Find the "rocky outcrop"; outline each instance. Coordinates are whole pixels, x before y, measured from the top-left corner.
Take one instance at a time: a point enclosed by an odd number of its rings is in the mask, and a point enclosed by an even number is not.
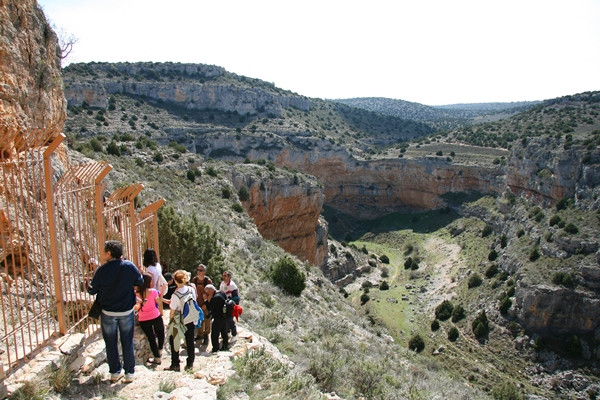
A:
[[[511,152],[506,170],[506,185],[514,193],[537,201],[547,206],[554,204],[561,199],[567,197],[573,197],[576,193],[578,199],[597,204],[598,188],[600,184],[600,150],[596,149],[589,151],[581,146],[566,146],[563,140],[550,137],[531,139],[526,145],[516,144]],[[587,163],[583,162],[584,157],[588,158]]]
[[[57,38],[34,0],[5,0],[0,3],[0,31],[2,35],[0,42],[0,151],[6,159],[23,148],[45,145],[61,132],[66,118],[66,102],[63,94],[60,67],[60,50],[57,44]]]
[[[518,312],[518,319],[525,329],[545,335],[552,336],[563,336],[569,334],[593,334],[597,328],[600,317],[600,301],[597,297],[574,290],[558,286],[554,287],[543,285],[530,285],[521,280],[518,284],[516,289],[515,300]]]
[[[85,100],[89,106],[104,108],[108,106],[108,97],[113,94],[124,94],[173,104],[189,110],[214,110],[226,112],[234,112],[240,115],[253,115],[259,112],[266,112],[279,117],[284,109],[292,107],[307,112],[315,103],[307,98],[279,90],[272,85],[261,81],[263,88],[239,84],[238,80],[248,79],[227,73],[223,68],[208,65],[194,64],[116,63],[118,64],[95,64],[93,71],[95,75],[93,82],[83,81],[68,74],[65,75],[65,93],[69,106],[81,106]],[[179,80],[163,81],[161,77],[170,75],[182,78]]]
[[[248,170],[243,171],[233,169],[231,175],[231,180],[236,190],[247,190],[248,198],[241,201],[249,215],[253,218],[258,229],[266,240],[272,240],[285,250],[301,259],[319,267],[324,264],[327,254],[327,225],[319,219],[324,200],[323,189],[316,181],[291,174],[263,177],[258,173]]]

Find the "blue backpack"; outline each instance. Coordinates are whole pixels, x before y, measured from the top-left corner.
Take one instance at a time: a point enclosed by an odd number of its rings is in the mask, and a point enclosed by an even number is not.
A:
[[[197,303],[192,291],[188,290],[186,294],[181,294],[177,291],[174,292],[183,305],[183,309],[182,313],[183,317],[183,323],[187,325],[188,324],[193,322],[196,327],[200,327],[204,319],[204,315],[202,310]]]

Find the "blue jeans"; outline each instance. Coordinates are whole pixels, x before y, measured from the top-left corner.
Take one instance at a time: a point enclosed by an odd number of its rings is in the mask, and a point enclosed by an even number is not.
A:
[[[132,311],[129,315],[123,316],[110,316],[103,314],[101,316],[101,322],[102,334],[106,348],[107,360],[109,367],[110,374],[121,372],[121,363],[118,348],[118,339],[119,335],[123,354],[124,373],[134,374],[135,361],[133,344],[134,328],[134,314]]]

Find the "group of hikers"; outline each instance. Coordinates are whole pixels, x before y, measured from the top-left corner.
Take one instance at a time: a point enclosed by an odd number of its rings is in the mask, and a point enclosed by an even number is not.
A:
[[[130,261],[123,259],[123,243],[111,240],[104,243],[104,251],[100,258],[102,265],[96,269],[87,290],[100,302],[102,310],[100,320],[111,381],[116,382],[124,376],[124,383],[132,382],[134,378],[135,364],[133,337],[136,317],[148,341],[153,356],[147,362],[154,365],[160,365],[164,344],[168,338],[171,354],[171,364],[165,370],[180,371],[180,351],[182,340],[187,353],[185,370],[193,370],[196,341],[200,341],[200,346],[208,346],[210,335],[211,353],[228,349],[230,342],[238,335],[234,318],[241,313],[239,289],[232,279],[232,272],[224,271],[218,290],[206,273],[206,265],[199,263],[194,277],[187,271],[181,269],[171,273],[163,272],[154,249],[146,249],[143,256],[143,273]],[[168,310],[169,324],[165,327],[163,317],[164,310]],[[119,340],[123,351],[122,364],[118,349]],[[193,312],[196,305],[197,311]]]

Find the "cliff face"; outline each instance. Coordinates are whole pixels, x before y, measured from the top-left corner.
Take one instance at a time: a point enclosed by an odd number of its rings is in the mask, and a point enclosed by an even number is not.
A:
[[[600,300],[595,296],[590,296],[578,291],[557,287],[551,287],[543,285],[528,285],[520,281],[516,291],[515,299],[517,307],[517,316],[524,328],[550,336],[562,336],[576,334],[594,334],[600,339],[600,331],[596,332],[598,321],[600,317]]]
[[[84,101],[93,107],[107,107],[109,95],[118,93],[142,97],[173,104],[191,110],[203,110],[208,109],[226,112],[234,112],[240,115],[253,115],[261,111],[280,117],[283,110],[290,107],[305,111],[309,110],[314,102],[306,98],[275,91],[268,87],[262,88],[243,86],[233,81],[225,81],[226,71],[222,68],[208,65],[186,64],[142,64],[125,64],[102,64],[95,67],[107,74],[107,78],[97,78],[91,83],[65,77],[65,94],[71,106],[81,106]],[[191,81],[179,80],[167,81],[147,81],[143,78],[154,79],[168,75],[195,79]]]
[[[296,176],[261,177],[253,172],[239,172],[233,171],[231,178],[234,186],[238,191],[243,187],[247,188],[249,193],[248,199],[242,202],[248,213],[254,220],[261,234],[265,239],[274,241],[286,251],[314,265],[323,266],[327,256],[327,228],[325,222],[320,220],[320,214],[323,204],[324,197],[323,190],[314,180],[302,180]]]
[[[66,102],[63,94],[60,67],[60,50],[57,44],[57,38],[34,0],[2,0],[0,4],[0,31],[2,35],[0,46],[0,150],[5,158],[28,146],[37,146],[46,144],[62,131],[66,117]]]
[[[597,197],[597,188],[600,181],[600,173],[598,164],[600,160],[600,152],[597,148],[591,151],[589,161],[586,165],[582,161],[584,156],[587,151],[580,146],[573,146],[565,149],[561,141],[554,138],[534,138],[525,146],[518,144],[514,147],[509,158],[506,176],[506,186],[515,193],[523,196],[533,198],[546,205],[550,205],[565,197],[572,197],[577,193],[580,199]]]

